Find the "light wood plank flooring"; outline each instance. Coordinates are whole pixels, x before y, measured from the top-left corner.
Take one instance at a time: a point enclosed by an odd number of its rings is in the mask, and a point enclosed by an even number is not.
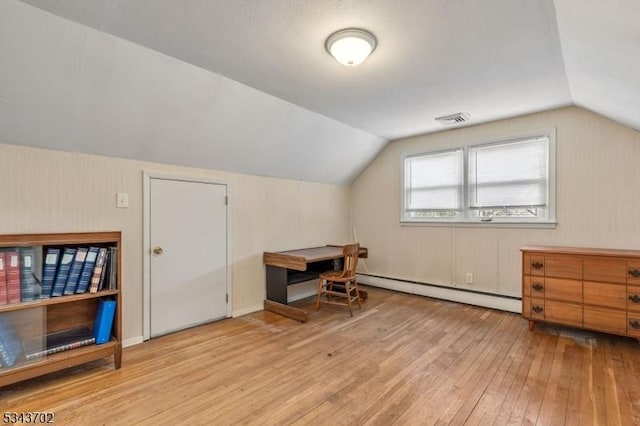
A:
[[[122,370],[114,371],[111,362],[101,361],[0,389],[0,411],[54,411],[56,424],[127,425],[193,424],[220,425],[255,424],[347,424],[410,425],[455,424],[625,425],[640,424],[640,345],[636,340],[561,327],[538,325],[533,333],[528,331],[526,322],[519,315],[371,288],[369,300],[350,319],[346,308],[324,306],[316,313],[309,299],[297,304],[311,312],[309,323],[301,324],[268,312],[260,312],[187,330],[125,349]]]

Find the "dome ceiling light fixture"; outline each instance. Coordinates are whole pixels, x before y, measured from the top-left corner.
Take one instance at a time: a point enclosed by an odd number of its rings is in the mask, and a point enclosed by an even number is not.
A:
[[[368,31],[356,28],[347,28],[335,32],[328,37],[325,44],[326,50],[340,63],[348,67],[353,67],[359,65],[376,49],[377,41],[374,35]]]

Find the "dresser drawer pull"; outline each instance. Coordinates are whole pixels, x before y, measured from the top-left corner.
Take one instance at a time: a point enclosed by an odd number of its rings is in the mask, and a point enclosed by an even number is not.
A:
[[[631,294],[628,298],[634,303],[640,303],[640,296],[639,296],[636,294],[632,295]]]
[[[631,269],[627,272],[633,277],[636,278],[640,277],[640,270],[638,269]]]
[[[535,313],[542,313],[544,309],[540,306],[535,305],[530,309]]]
[[[539,262],[535,262],[530,265],[535,269],[542,269],[544,266],[544,264]],[[640,275],[640,272],[639,273]]]
[[[533,289],[537,291],[543,291],[544,287],[542,284],[538,283],[534,283],[532,286]]]
[[[640,321],[636,320],[632,320],[634,321],[629,321],[629,325],[634,329],[640,329]]]

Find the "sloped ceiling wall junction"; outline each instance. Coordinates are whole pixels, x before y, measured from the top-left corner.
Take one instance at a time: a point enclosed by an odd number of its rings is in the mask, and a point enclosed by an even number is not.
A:
[[[0,5],[0,123],[6,142],[55,148],[246,173],[343,184],[349,184],[389,140],[444,129],[433,118],[460,111],[470,113],[474,124],[575,104],[640,130],[640,3],[636,0],[487,0],[482,2],[389,0],[238,0],[161,2],[153,0],[4,0]],[[322,44],[331,31],[350,26],[369,28],[380,41],[375,53],[360,67],[346,70],[329,57]]]

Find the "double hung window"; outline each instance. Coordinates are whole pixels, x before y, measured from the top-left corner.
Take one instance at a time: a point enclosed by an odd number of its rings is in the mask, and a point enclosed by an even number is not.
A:
[[[554,135],[550,133],[481,145],[475,145],[443,151],[422,153],[403,157],[403,179],[402,222],[470,222],[549,223],[555,221],[555,174],[555,150]]]

